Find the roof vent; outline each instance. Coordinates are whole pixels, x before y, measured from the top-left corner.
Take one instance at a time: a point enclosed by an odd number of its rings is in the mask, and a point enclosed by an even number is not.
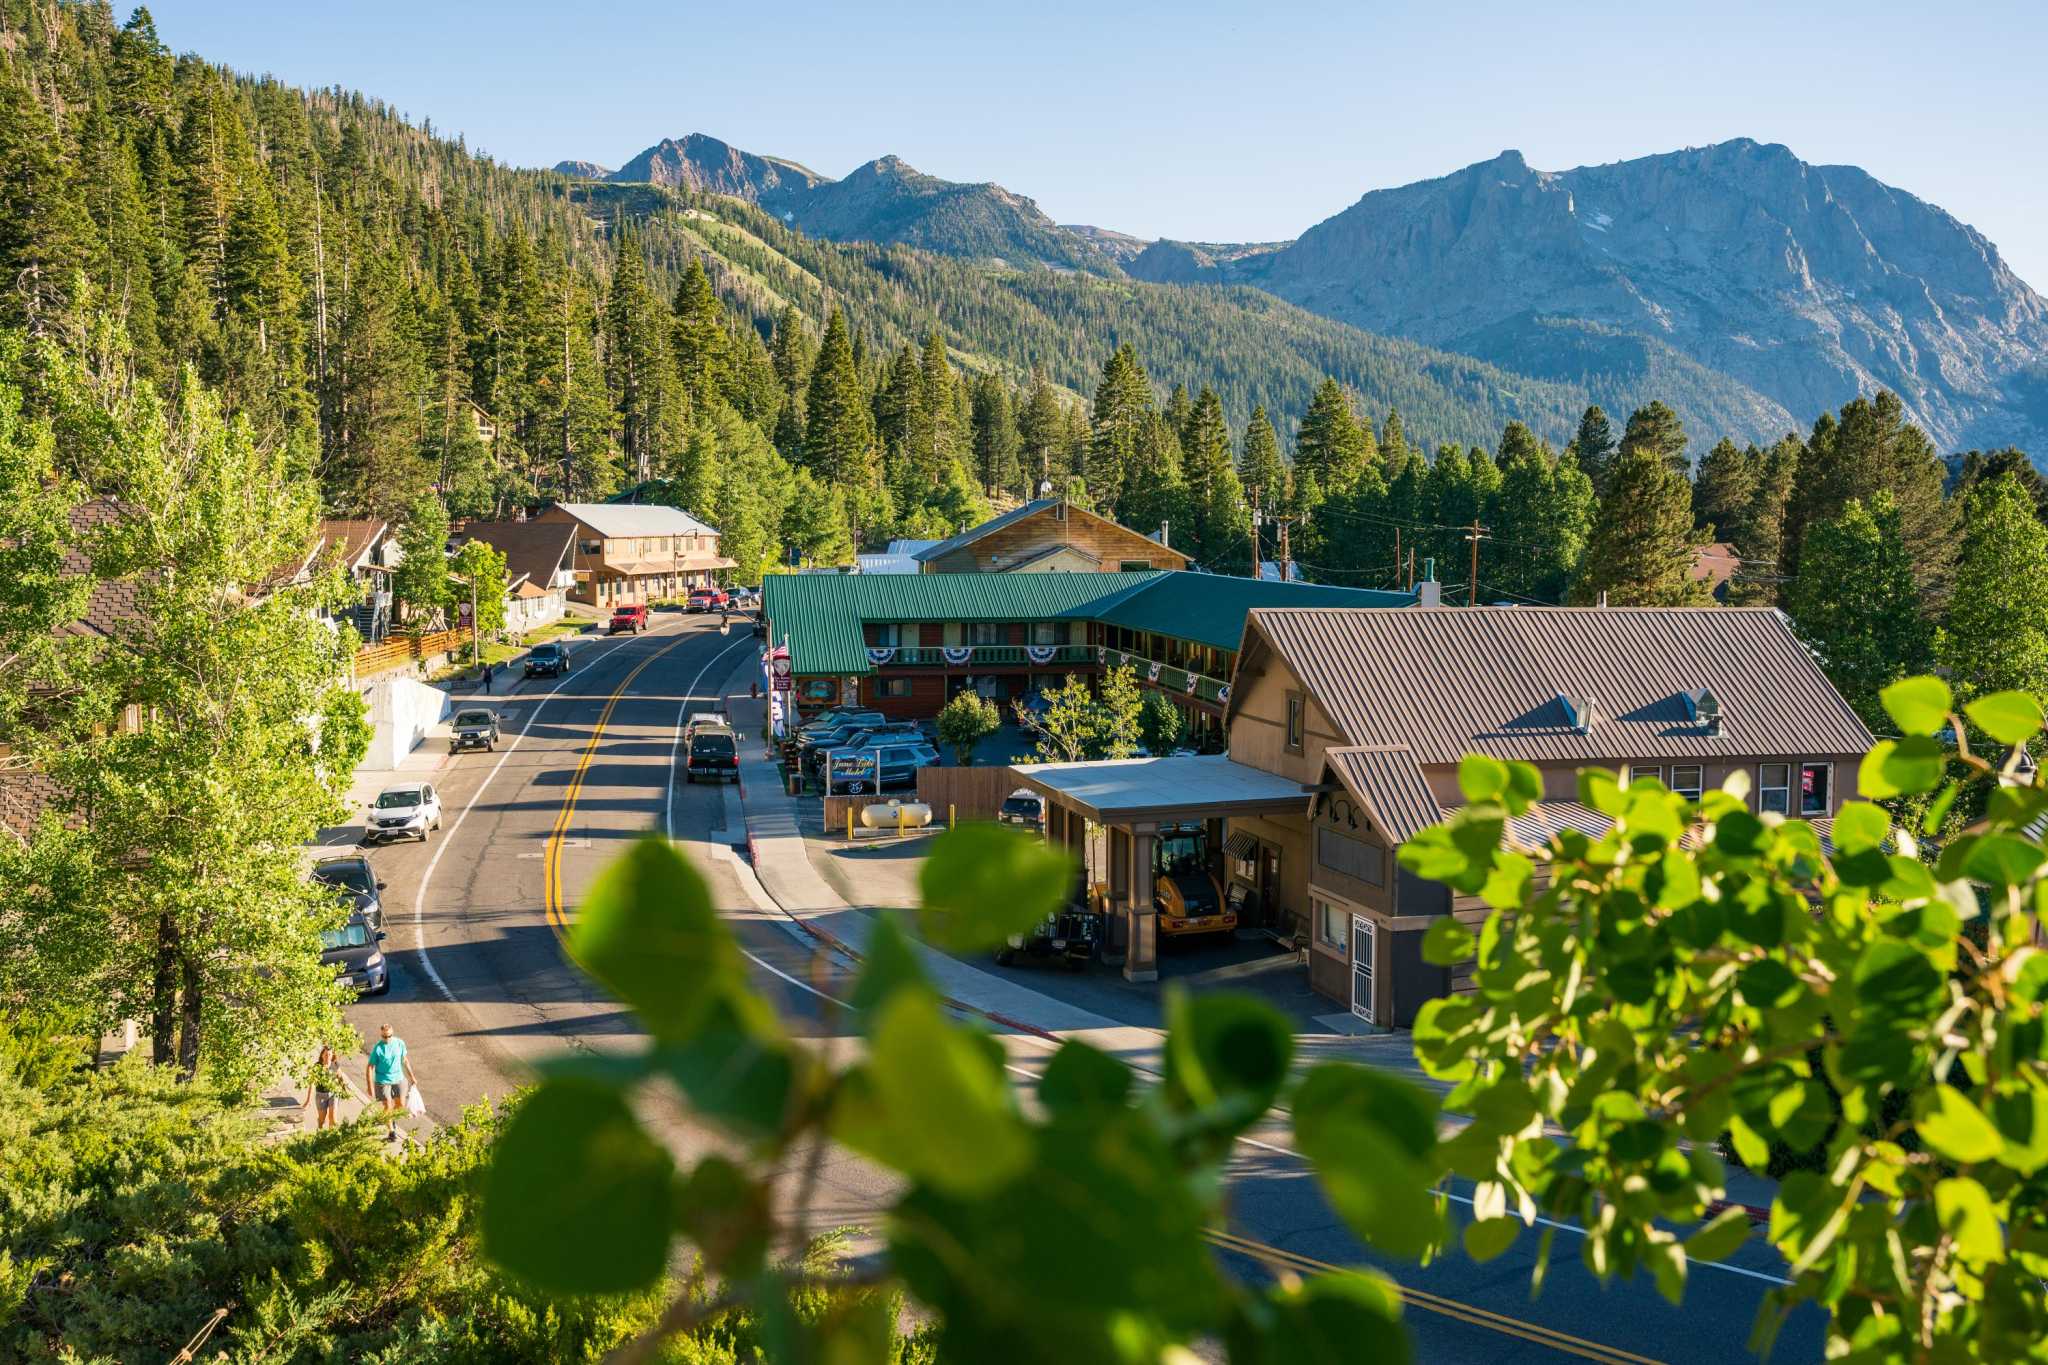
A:
[[[1559,692],[1557,699],[1565,713],[1569,724],[1575,733],[1585,735],[1590,733],[1597,709],[1596,700],[1590,695],[1574,697]]]
[[[1722,730],[1723,713],[1720,701],[1709,689],[1703,687],[1683,692],[1689,718],[1702,728],[1707,736],[1719,737]]]

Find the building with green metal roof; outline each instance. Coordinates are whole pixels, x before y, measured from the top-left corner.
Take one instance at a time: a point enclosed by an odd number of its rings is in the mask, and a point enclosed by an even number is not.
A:
[[[773,644],[788,646],[801,709],[860,703],[900,718],[929,718],[956,692],[969,688],[1000,702],[1019,699],[1070,674],[1093,675],[1106,666],[1133,665],[1143,686],[1166,693],[1188,714],[1191,732],[1218,731],[1247,612],[1256,607],[1399,607],[1412,603],[1413,594],[1250,579],[1183,570],[1119,573],[958,573],[903,575],[775,574],[763,583],[763,614]]]

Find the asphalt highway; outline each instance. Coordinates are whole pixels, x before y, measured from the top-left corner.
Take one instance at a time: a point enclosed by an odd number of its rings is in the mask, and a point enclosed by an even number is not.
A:
[[[429,840],[370,849],[384,891],[394,983],[389,995],[352,1006],[351,1021],[366,1038],[386,1021],[407,1041],[431,1117],[456,1123],[464,1107],[525,1084],[535,1062],[570,1048],[600,1052],[637,1043],[637,1024],[568,961],[560,936],[584,888],[628,841],[665,828],[700,868],[754,966],[759,986],[820,1047],[855,1047],[838,1025],[835,998],[849,989],[852,966],[793,936],[747,866],[737,796],[728,786],[683,784],[676,736],[690,712],[718,708],[718,691],[756,645],[742,627],[725,636],[712,618],[658,612],[648,633],[577,641],[577,667],[562,680],[533,679],[494,699],[505,740],[496,753],[448,756],[431,776],[443,797],[444,829]],[[1527,1286],[1540,1228],[1498,1259],[1480,1266],[1456,1250],[1428,1268],[1369,1255],[1330,1212],[1277,1116],[1246,1137],[1229,1172],[1229,1227],[1216,1231],[1217,1252],[1234,1271],[1255,1279],[1362,1263],[1378,1265],[1402,1285],[1418,1361],[1520,1362],[1576,1358],[1615,1362],[1746,1361],[1751,1318],[1783,1267],[1754,1241],[1722,1267],[1696,1266],[1684,1308],[1672,1309],[1646,1280],[1603,1289],[1581,1265],[1577,1229],[1556,1229],[1547,1287],[1533,1303]],[[824,1159],[808,1220],[814,1228],[872,1225],[893,1195],[894,1180],[858,1158],[836,1150]],[[683,1158],[719,1145],[671,1105],[651,1100],[646,1115]],[[1781,1334],[1772,1359],[1800,1363],[1820,1357],[1819,1318],[1808,1310]],[[1026,1033],[1004,1035],[1019,1087],[1028,1087],[1054,1045]],[[1453,1218],[1466,1211],[1453,1190]]]

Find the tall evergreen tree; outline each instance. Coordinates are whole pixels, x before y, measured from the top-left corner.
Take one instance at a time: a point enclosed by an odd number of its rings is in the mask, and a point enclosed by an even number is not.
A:
[[[1695,477],[1693,504],[1698,529],[1716,539],[1741,545],[1749,536],[1751,518],[1756,503],[1763,456],[1754,446],[1743,449],[1724,437],[1701,460]]]
[[[1690,482],[1653,443],[1645,442],[1617,453],[1609,468],[1607,492],[1601,498],[1573,595],[1580,604],[1596,604],[1603,596],[1611,606],[1653,606],[1697,604],[1706,600],[1702,586],[1690,577],[1693,536]]]
[[[1297,433],[1295,464],[1296,473],[1312,473],[1325,495],[1348,489],[1368,463],[1367,440],[1340,385],[1333,379],[1325,379],[1316,391]]]
[[[1165,527],[1169,545],[1183,548],[1194,533],[1183,471],[1183,457],[1178,438],[1164,413],[1156,410],[1146,413],[1129,469],[1125,498],[1119,509],[1120,519],[1131,528],[1151,536]]]
[[[1880,491],[1867,509],[1860,499],[1851,499],[1837,518],[1812,526],[1801,571],[1783,594],[1797,634],[1813,651],[1833,685],[1872,729],[1891,729],[1878,696],[1882,689],[1901,678],[1929,672],[1933,663],[1933,630],[1922,608],[1891,494]]]
[[[1090,425],[1088,451],[1084,473],[1098,505],[1110,516],[1117,515],[1146,415],[1152,410],[1154,399],[1149,380],[1129,342],[1117,347],[1106,362],[1096,391]]]
[[[74,278],[88,262],[88,220],[79,197],[80,188],[64,155],[65,142],[40,104],[11,71],[0,79],[0,165],[8,169],[0,177],[0,280],[0,323],[23,326],[32,337],[50,334],[77,336],[80,322],[74,315]]]
[[[1289,470],[1281,455],[1277,434],[1262,405],[1254,408],[1243,437],[1238,468],[1240,483],[1249,492],[1258,489],[1258,503],[1269,514],[1285,509],[1292,501]]]
[[[1806,526],[1837,516],[1851,497],[1870,498],[1880,491],[1891,492],[1898,510],[1902,534],[1924,596],[1936,612],[1947,597],[1950,568],[1954,560],[1954,509],[1942,496],[1947,470],[1937,451],[1920,430],[1905,421],[1903,406],[1895,394],[1882,392],[1872,399],[1859,398],[1842,407],[1838,418],[1824,413],[1806,442],[1792,486],[1781,537],[1781,573],[1797,573]]]
[[[1662,401],[1653,401],[1631,413],[1617,452],[1617,457],[1639,450],[1647,450],[1665,460],[1675,472],[1689,476],[1690,464],[1685,452],[1688,438],[1676,413]]]
[[[1051,482],[1062,472],[1055,467],[1065,427],[1065,418],[1058,398],[1043,371],[1036,371],[1033,377],[1030,393],[1019,417],[1021,445],[1019,454],[1028,487],[1025,491],[1029,497],[1038,497],[1041,485]]]
[[[1018,431],[1007,386],[996,375],[985,373],[976,377],[972,387],[972,444],[975,466],[982,488],[990,495],[1017,488],[1020,480]]]
[[[1193,535],[1193,547],[1182,546],[1198,556],[1206,567],[1222,572],[1252,572],[1249,516],[1240,484],[1231,460],[1230,437],[1219,397],[1205,385],[1193,403],[1183,457]]]
[[[1615,444],[1609,419],[1601,407],[1595,405],[1587,408],[1581,418],[1570,448],[1579,467],[1591,480],[1597,493],[1604,495],[1608,467],[1614,454]]]
[[[869,487],[875,480],[873,424],[855,365],[848,326],[842,313],[836,309],[830,315],[818,357],[812,369],[806,403],[805,467],[828,488]]]
[[[700,258],[692,257],[674,298],[673,350],[679,378],[693,408],[706,408],[714,396],[726,394],[733,380],[732,346],[724,324],[724,312]]]

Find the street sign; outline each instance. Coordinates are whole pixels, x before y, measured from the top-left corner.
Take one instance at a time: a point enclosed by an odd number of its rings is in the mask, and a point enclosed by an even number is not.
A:
[[[772,658],[770,664],[772,674],[778,681],[778,686],[790,678],[792,670],[791,660],[785,655]]]
[[[458,603],[458,615],[462,626],[467,627],[471,618],[471,604],[466,601]]]
[[[778,674],[772,678],[772,689],[777,692],[788,692],[793,690],[793,679],[785,674]]]

